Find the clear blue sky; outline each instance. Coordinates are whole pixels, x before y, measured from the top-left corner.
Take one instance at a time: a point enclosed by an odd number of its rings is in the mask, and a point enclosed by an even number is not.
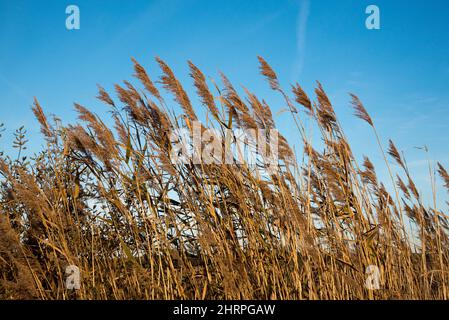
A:
[[[38,126],[30,111],[33,96],[37,97],[47,113],[54,113],[68,122],[75,119],[72,103],[76,101],[101,114],[106,108],[95,100],[97,82],[110,90],[113,84],[132,77],[131,55],[146,67],[153,78],[159,75],[153,56],[160,56],[170,65],[183,83],[190,84],[186,60],[190,59],[200,67],[206,75],[217,78],[217,71],[222,70],[237,85],[244,85],[271,103],[274,113],[284,107],[281,100],[273,94],[258,73],[257,55],[263,55],[277,72],[285,88],[293,81],[297,81],[312,95],[316,79],[321,82],[331,98],[356,154],[368,154],[378,166],[381,175],[385,174],[374,139],[367,125],[352,116],[347,93],[354,92],[360,97],[372,116],[384,140],[392,138],[400,149],[406,152],[408,162],[424,195],[431,188],[427,180],[425,154],[415,148],[424,144],[430,148],[429,157],[449,166],[449,1],[361,0],[260,1],[168,0],[153,1],[97,0],[50,1],[0,0],[0,122],[5,122],[8,134],[0,140],[1,149],[9,149],[5,144],[13,129],[25,124],[30,135],[31,150],[39,147]],[[81,29],[69,31],[65,28],[65,7],[70,4],[78,5],[81,12]],[[370,4],[378,5],[381,15],[381,30],[365,29],[365,8]],[[291,142],[295,144],[295,132],[287,114],[281,114],[275,119]],[[444,192],[439,192],[440,198],[446,197]]]

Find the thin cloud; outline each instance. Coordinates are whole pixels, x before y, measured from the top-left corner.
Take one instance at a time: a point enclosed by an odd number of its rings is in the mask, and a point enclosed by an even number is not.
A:
[[[307,23],[310,11],[310,0],[300,0],[299,10],[296,27],[296,58],[294,64],[294,70],[293,79],[297,80],[301,73],[303,69],[305,56],[306,44]]]
[[[279,10],[267,16],[263,17],[259,20],[251,25],[247,30],[240,35],[241,37],[245,37],[254,33],[255,33],[264,28],[268,25],[274,21],[282,14],[284,10]]]
[[[0,82],[6,85],[10,90],[10,92],[12,92],[16,95],[21,97],[22,98],[29,99],[30,97],[30,95],[29,95],[20,87],[8,80],[4,75],[0,74]]]

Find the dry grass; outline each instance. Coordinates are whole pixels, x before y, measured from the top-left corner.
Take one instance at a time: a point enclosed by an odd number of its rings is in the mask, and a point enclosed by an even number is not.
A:
[[[134,60],[136,78],[141,82],[142,90],[125,81],[123,86],[116,85],[118,103],[100,86],[98,98],[109,106],[115,127],[113,131],[100,118],[81,105],[75,104],[81,124],[63,126],[57,121],[49,121],[36,99],[32,110],[40,123],[47,147],[30,160],[22,155],[26,142],[24,128],[16,132],[17,159],[2,155],[0,159],[0,299],[11,299],[447,299],[449,281],[448,220],[441,209],[425,207],[402,156],[391,140],[387,152],[377,140],[396,189],[391,196],[377,177],[374,166],[367,157],[359,168],[334,109],[321,84],[317,86],[315,103],[297,83],[290,94],[282,90],[275,72],[261,57],[261,72],[267,79],[271,88],[281,94],[297,126],[299,138],[304,147],[304,160],[299,162],[283,136],[279,140],[280,166],[276,173],[264,174],[245,164],[172,164],[169,157],[171,147],[169,133],[198,119],[189,97],[167,64],[156,58],[163,74],[158,81],[152,81],[143,67]],[[204,128],[213,126],[225,135],[228,128],[274,128],[274,123],[269,106],[246,89],[246,99],[241,97],[226,77],[222,75],[223,86],[211,91],[203,74],[193,63],[189,62],[194,85],[208,115]],[[71,291],[64,288],[65,267],[74,264],[81,269],[82,283],[80,291]],[[316,151],[302,125],[306,118],[317,123],[325,145]],[[377,265],[382,273],[380,290],[367,290],[365,269],[370,265]],[[356,116],[367,122],[377,137],[374,122],[359,99],[351,94]],[[170,93],[183,112],[182,117],[176,117],[158,89],[158,83]],[[399,164],[401,172],[395,174],[389,166],[388,155]],[[437,169],[449,189],[449,174],[440,164]]]

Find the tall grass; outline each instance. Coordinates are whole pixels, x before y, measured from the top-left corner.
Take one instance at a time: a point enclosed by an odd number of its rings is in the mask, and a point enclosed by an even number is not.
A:
[[[215,164],[173,163],[169,157],[173,147],[170,134],[197,121],[196,108],[168,65],[157,57],[163,75],[154,82],[142,66],[134,59],[135,77],[140,81],[140,89],[129,82],[115,86],[118,100],[114,99],[100,86],[98,98],[109,106],[114,128],[83,106],[75,104],[80,123],[68,125],[48,120],[37,100],[32,107],[47,145],[34,157],[25,157],[26,136],[23,128],[16,132],[17,157],[2,154],[0,160],[0,298],[5,299],[447,299],[449,280],[448,219],[440,207],[425,207],[404,159],[392,141],[385,149],[378,137],[374,122],[357,96],[351,95],[355,114],[372,129],[395,187],[392,195],[377,177],[373,163],[365,156],[363,163],[357,163],[332,105],[321,84],[317,85],[313,101],[297,83],[288,92],[283,90],[275,73],[264,59],[260,58],[260,70],[272,89],[280,94],[295,122],[304,155],[299,161],[283,135],[279,137],[279,169],[268,174],[260,163],[257,169],[245,163]],[[225,76],[221,75],[222,84],[208,83],[205,76],[193,63],[189,62],[193,83],[207,114],[204,128],[216,127],[225,141],[232,140],[228,129],[275,128],[269,105],[247,90],[243,98]],[[79,266],[82,278],[80,290],[68,290],[64,285],[67,265]],[[304,119],[316,122],[324,145],[317,150],[304,128]],[[367,266],[377,266],[380,271],[380,289],[370,290],[365,286]],[[168,91],[182,110],[181,116],[174,113],[161,89]],[[440,164],[437,169],[449,192],[449,174]],[[398,164],[399,172],[395,173],[389,164],[389,157]]]

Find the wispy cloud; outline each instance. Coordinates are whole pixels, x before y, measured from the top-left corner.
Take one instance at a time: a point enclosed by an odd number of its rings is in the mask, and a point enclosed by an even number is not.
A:
[[[8,88],[10,92],[13,92],[16,96],[20,96],[21,98],[30,99],[30,96],[20,87],[13,83],[4,76],[5,75],[0,74],[0,83],[4,84]]]
[[[240,34],[240,37],[243,38],[255,33],[266,27],[271,23],[281,16],[281,15],[284,11],[285,10],[281,9],[261,18],[257,21],[255,22],[251,22],[251,25]]]
[[[183,2],[179,1],[168,2],[162,0],[158,0],[150,3],[144,8],[141,9],[139,14],[131,21],[127,22],[123,27],[119,33],[117,33],[111,41],[109,45],[105,50],[110,50],[110,48],[119,44],[120,44],[132,35],[145,28],[151,31],[159,30],[155,26],[164,22],[174,15],[178,10],[182,8]]]
[[[310,11],[310,0],[300,0],[299,9],[297,20],[296,29],[296,56],[294,64],[293,80],[297,80],[301,73],[303,69],[305,56],[306,44],[307,23]]]

